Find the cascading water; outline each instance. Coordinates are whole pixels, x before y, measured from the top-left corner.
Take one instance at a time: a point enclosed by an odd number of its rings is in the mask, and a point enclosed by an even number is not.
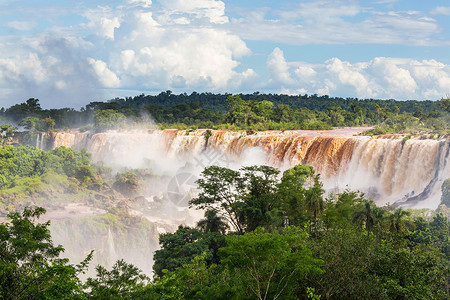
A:
[[[110,204],[118,206],[121,201],[126,204],[126,214],[119,216],[89,205],[89,200],[82,200],[78,203],[69,204],[59,211],[52,211],[52,234],[55,241],[67,246],[67,255],[75,262],[82,261],[91,250],[95,249],[92,265],[100,264],[110,268],[118,258],[139,266],[147,275],[152,273],[152,254],[158,247],[158,233],[173,232],[181,224],[192,226],[202,217],[203,211],[189,210],[186,206],[195,191],[195,181],[204,168],[211,165],[219,165],[236,169],[243,166],[268,164],[284,170],[298,164],[310,164],[319,174],[327,192],[340,192],[347,188],[363,191],[380,206],[389,203],[395,206],[422,208],[435,208],[440,204],[441,193],[440,189],[444,180],[450,177],[450,140],[411,139],[407,140],[397,134],[376,137],[358,136],[365,128],[347,128],[330,131],[291,131],[239,132],[212,130],[117,130],[100,133],[58,132],[40,133],[36,139],[36,146],[45,150],[60,146],[71,147],[78,150],[85,148],[92,154],[92,160],[110,167],[115,171],[121,171],[125,168],[149,168],[154,176],[147,177],[139,196],[129,199],[117,194]],[[126,222],[127,226],[115,226]]]
[[[450,140],[433,140],[411,139],[404,141],[398,136],[367,137],[353,135],[363,130],[348,128],[331,131],[292,131],[241,132],[200,130],[189,132],[182,130],[151,130],[110,131],[96,134],[84,133],[52,133],[50,145],[44,145],[42,137],[39,147],[43,148],[63,146],[80,149],[85,147],[92,155],[93,160],[97,162],[102,161],[106,164],[116,168],[127,167],[139,168],[148,167],[158,174],[172,174],[187,165],[197,165],[196,173],[209,164],[199,163],[199,158],[206,150],[211,149],[228,155],[232,167],[251,164],[268,164],[284,169],[291,167],[299,163],[312,165],[320,175],[327,190],[341,191],[347,187],[365,192],[380,205],[396,202],[403,206],[437,208],[440,198],[440,187],[443,181],[450,176],[449,158]]]
[[[108,261],[113,262],[117,260],[119,258],[116,252],[116,250],[112,233],[110,228],[108,228],[107,240],[106,240],[108,252]]]

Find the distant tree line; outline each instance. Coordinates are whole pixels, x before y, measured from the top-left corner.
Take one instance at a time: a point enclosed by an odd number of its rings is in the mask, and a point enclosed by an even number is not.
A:
[[[417,130],[440,131],[449,129],[449,99],[438,101],[422,101],[410,100],[406,101],[345,98],[311,95],[301,95],[295,96],[259,93],[234,95],[228,94],[196,93],[175,95],[170,90],[155,96],[147,95],[114,99],[104,102],[92,102],[79,110],[71,108],[53,109],[42,109],[38,99],[30,98],[26,102],[0,109],[0,123],[11,124],[33,131],[46,131],[58,129],[80,128],[102,130],[136,124],[144,120],[152,119],[163,128],[171,127],[176,128],[247,129],[258,130],[317,129],[321,130],[345,126],[376,126],[380,128],[372,134],[401,132],[408,128]]]

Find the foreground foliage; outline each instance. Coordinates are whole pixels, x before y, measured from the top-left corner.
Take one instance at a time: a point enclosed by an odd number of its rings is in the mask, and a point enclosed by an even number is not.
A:
[[[11,219],[11,223],[0,223],[0,298],[11,299],[48,299],[77,298],[81,292],[81,281],[77,276],[85,271],[88,263],[92,256],[91,254],[78,265],[70,265],[67,259],[58,258],[65,249],[60,245],[54,246],[52,242],[49,229],[49,222],[38,224],[33,223],[46,211],[42,208],[25,208],[22,214],[12,213],[7,216]]]
[[[26,207],[22,213],[9,213],[10,222],[0,224],[0,297],[7,299],[415,299],[447,299],[450,295],[450,225],[448,217],[437,211],[430,217],[415,210],[393,209],[389,207],[378,207],[361,193],[348,190],[325,199],[319,177],[310,166],[299,165],[278,176],[278,170],[268,166],[250,166],[236,171],[214,166],[206,168],[198,182],[200,188],[198,197],[191,200],[192,206],[206,209],[205,218],[199,221],[196,228],[181,226],[173,233],[167,233],[160,236],[161,249],[155,252],[153,281],[134,266],[120,259],[109,270],[100,266],[96,267],[96,275],[82,283],[79,276],[86,270],[91,254],[78,265],[73,265],[63,258],[63,247],[53,245],[47,223],[35,223],[46,210]],[[124,173],[128,179],[131,173]]]

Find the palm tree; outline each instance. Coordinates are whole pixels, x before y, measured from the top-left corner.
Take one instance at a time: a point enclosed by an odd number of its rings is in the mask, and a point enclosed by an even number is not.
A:
[[[375,219],[374,221],[374,225],[373,230],[378,233],[384,232],[383,231],[383,226],[384,222],[383,221],[385,220],[386,210],[383,209],[375,206],[374,210],[373,215]]]
[[[353,218],[353,222],[361,226],[365,226],[365,227],[367,231],[371,231],[375,225],[379,221],[377,220],[382,214],[373,202],[368,200],[364,200],[361,204],[359,208],[354,212]]]
[[[205,218],[200,220],[197,224],[197,228],[204,232],[218,232],[222,234],[225,234],[225,232],[228,228],[228,226],[224,221],[222,217],[218,216],[216,211],[211,209],[210,209],[205,212]]]
[[[407,229],[408,225],[408,223],[404,218],[409,215],[410,215],[410,212],[406,211],[401,208],[399,208],[394,211],[394,213],[389,216],[389,228],[392,233],[399,233],[403,232]]]
[[[322,184],[319,180],[320,176],[318,175],[314,177],[314,184],[311,188],[306,191],[306,194],[305,201],[307,209],[310,215],[312,215],[316,226],[317,228],[317,222],[319,213],[321,213],[324,209],[324,200],[322,196],[324,192],[323,187],[322,189]]]

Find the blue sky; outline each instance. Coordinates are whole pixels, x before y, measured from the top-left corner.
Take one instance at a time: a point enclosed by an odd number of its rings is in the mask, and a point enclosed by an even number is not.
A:
[[[91,101],[144,94],[154,94],[170,89],[176,93],[205,92],[252,93],[256,91],[289,94],[326,94],[331,96],[388,99],[425,99],[438,100],[450,93],[450,1],[375,0],[355,1],[325,0],[321,1],[215,0],[199,0],[49,1],[0,1],[0,107],[22,102],[31,97],[39,98],[43,107],[73,107],[78,109]]]

